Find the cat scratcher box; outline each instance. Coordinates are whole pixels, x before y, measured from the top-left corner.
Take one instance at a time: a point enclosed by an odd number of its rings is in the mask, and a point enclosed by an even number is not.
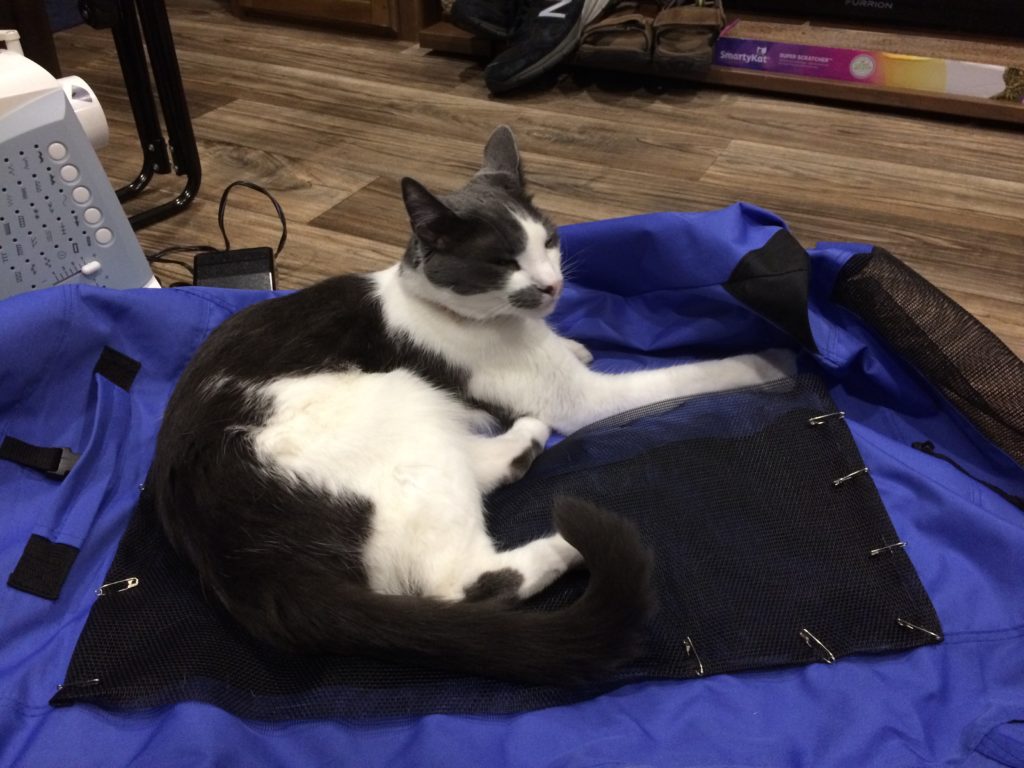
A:
[[[601,371],[624,371],[787,344],[803,348],[801,367],[819,377],[869,475],[859,474],[836,490],[876,489],[899,538],[876,556],[911,563],[941,620],[942,643],[928,637],[912,651],[879,655],[854,653],[831,661],[812,638],[793,637],[812,663],[759,671],[700,675],[701,643],[676,637],[675,649],[693,679],[634,682],[585,700],[506,715],[474,715],[472,695],[457,701],[461,713],[397,717],[313,717],[301,707],[272,723],[235,714],[208,699],[209,681],[195,676],[178,682],[175,700],[127,708],[89,697],[92,690],[137,700],[140,690],[111,676],[106,647],[71,664],[91,612],[105,601],[118,601],[121,610],[161,598],[131,572],[108,584],[147,471],[163,409],[175,381],[203,339],[231,314],[271,293],[194,288],[117,291],[71,286],[26,293],[0,303],[0,434],[40,449],[0,460],[4,523],[0,530],[0,565],[12,577],[0,591],[0,691],[0,765],[52,766],[385,765],[895,766],[1024,764],[1024,601],[1020,600],[1020,553],[1024,548],[1024,405],[1024,366],[983,327],[890,255],[859,243],[824,243],[810,250],[777,247],[786,239],[783,222],[761,209],[739,205],[703,214],[662,214],[564,227],[561,242],[576,272],[552,321],[561,333],[589,346]],[[166,681],[163,643],[136,632],[129,621],[105,641],[116,653],[135,646],[151,660],[134,671]],[[156,628],[168,638],[187,639],[187,615],[155,606]],[[891,629],[911,636],[939,628],[894,615]],[[742,516],[706,529],[726,547]],[[763,487],[778,498],[797,491],[767,475]],[[738,411],[712,438],[743,430],[743,415]],[[802,425],[817,440],[839,424],[828,420],[824,426]],[[701,590],[682,583],[688,600],[699,602]],[[278,690],[281,710],[295,700]],[[729,461],[718,469],[728,481]]]
[[[961,41],[838,28],[819,25],[740,20],[729,25],[722,33],[715,47],[714,63],[720,67],[743,69],[781,75],[857,84],[867,88],[897,89],[908,92],[997,101],[1018,105],[1024,113],[1024,47],[971,43],[968,49],[970,55],[983,57],[985,61],[963,60],[948,55],[965,46]]]

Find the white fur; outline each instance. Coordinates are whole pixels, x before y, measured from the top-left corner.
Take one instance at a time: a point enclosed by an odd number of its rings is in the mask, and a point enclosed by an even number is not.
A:
[[[555,334],[542,319],[521,314],[502,315],[482,323],[456,316],[452,311],[404,288],[409,274],[400,274],[397,266],[375,274],[386,323],[394,330],[406,333],[414,342],[434,351],[470,371],[469,393],[484,401],[502,404],[515,412],[531,414],[560,432],[568,433],[617,413],[657,401],[758,384],[784,377],[792,367],[791,356],[778,352],[765,355],[750,355],[615,375],[603,374],[588,370],[578,348]]]
[[[581,345],[558,337],[541,319],[552,307],[527,312],[514,310],[501,290],[478,297],[461,297],[434,287],[417,270],[394,267],[373,275],[387,327],[469,371],[469,389],[472,396],[525,415],[507,433],[490,438],[479,434],[480,414],[406,370],[375,374],[341,372],[281,378],[263,388],[274,404],[267,424],[253,432],[253,444],[266,465],[290,478],[341,497],[354,493],[373,501],[374,512],[364,560],[372,589],[386,594],[417,593],[455,601],[485,572],[511,567],[524,576],[519,598],[534,594],[581,560],[578,553],[558,534],[498,554],[484,527],[482,495],[510,478],[510,465],[535,443],[545,443],[549,425],[566,434],[620,411],[671,398],[762,383],[786,375],[786,355],[752,355],[618,375],[605,375],[587,369],[589,355]],[[505,288],[510,293],[528,284],[561,286],[558,248],[545,248],[546,233],[542,224],[520,216],[528,244],[519,258],[520,269]]]
[[[475,413],[405,370],[379,374],[329,373],[283,378],[265,386],[264,393],[273,399],[272,413],[265,426],[253,433],[253,443],[262,461],[288,477],[341,497],[353,492],[374,502],[372,532],[363,555],[372,590],[389,594],[419,593],[445,599],[462,599],[464,589],[474,583],[481,573],[510,567],[522,573],[525,580],[518,593],[522,599],[536,593],[579,560],[578,554],[558,535],[510,552],[497,554],[482,522],[482,495],[506,479],[511,462],[536,442],[545,443],[550,430],[536,419],[522,418],[505,434],[488,438],[474,433]]]
[[[513,274],[507,286],[508,293],[532,286],[543,288],[556,285],[560,291],[562,283],[562,275],[560,265],[561,255],[558,247],[546,248],[547,230],[539,221],[518,211],[512,211],[513,216],[523,228],[526,238],[526,244],[518,260],[520,270]],[[542,307],[542,314],[548,314],[556,303],[557,291]]]

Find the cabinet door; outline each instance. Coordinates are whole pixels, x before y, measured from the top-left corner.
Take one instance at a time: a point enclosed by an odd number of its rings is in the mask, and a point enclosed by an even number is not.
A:
[[[235,11],[265,13],[300,20],[335,22],[345,24],[353,24],[397,32],[399,28],[397,6],[397,0],[232,0]]]

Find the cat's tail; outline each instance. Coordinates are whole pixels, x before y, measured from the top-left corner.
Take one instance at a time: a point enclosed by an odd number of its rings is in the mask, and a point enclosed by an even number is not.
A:
[[[590,572],[588,586],[581,597],[566,607],[551,611],[531,610],[501,602],[448,602],[411,596],[392,596],[348,588],[338,601],[339,610],[331,628],[332,640],[318,650],[356,651],[460,673],[532,683],[571,684],[598,679],[640,652],[643,625],[653,609],[650,555],[641,542],[636,528],[627,520],[579,499],[561,498],[555,502],[554,519],[558,532],[581,553]]]

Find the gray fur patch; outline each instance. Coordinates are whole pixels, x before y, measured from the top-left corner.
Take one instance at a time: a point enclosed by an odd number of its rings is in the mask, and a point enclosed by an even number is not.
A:
[[[533,441],[530,446],[512,461],[510,465],[510,471],[507,482],[513,482],[523,477],[529,469],[536,458],[543,450],[543,445],[536,441]]]
[[[539,289],[532,286],[528,286],[517,291],[509,296],[509,303],[516,308],[525,309],[534,309],[540,306],[543,302],[545,294]]]
[[[483,572],[474,583],[464,589],[465,598],[466,602],[476,602],[495,599],[510,600],[518,600],[518,591],[524,580],[523,574],[509,567],[495,571]]]
[[[430,282],[439,287],[447,288],[459,295],[471,295],[500,290],[507,282],[510,275],[514,270],[506,265],[492,263],[482,260],[473,260],[460,258],[451,254],[438,252],[431,255],[424,265],[424,273]]]

